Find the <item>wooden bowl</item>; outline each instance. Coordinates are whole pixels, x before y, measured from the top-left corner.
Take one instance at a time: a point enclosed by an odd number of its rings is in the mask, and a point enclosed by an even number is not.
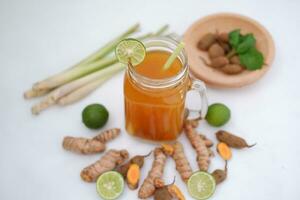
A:
[[[224,13],[216,14],[205,17],[197,21],[188,28],[184,35],[185,48],[188,58],[191,73],[197,78],[201,79],[209,86],[220,88],[232,88],[241,87],[253,83],[264,75],[269,69],[273,61],[275,52],[275,48],[273,40],[269,32],[264,27],[254,20],[244,16],[236,14]],[[202,36],[209,32],[213,33],[217,31],[222,32],[229,32],[235,29],[241,29],[241,34],[249,33],[253,33],[256,39],[256,46],[264,55],[266,65],[264,65],[262,69],[254,71],[245,70],[242,73],[234,75],[228,75],[216,69],[214,69],[206,65],[200,57],[204,58],[209,64],[210,62],[207,52],[198,49],[197,44]]]

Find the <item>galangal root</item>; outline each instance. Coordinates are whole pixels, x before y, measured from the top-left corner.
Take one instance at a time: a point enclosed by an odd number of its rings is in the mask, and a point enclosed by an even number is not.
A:
[[[187,121],[184,128],[184,131],[192,146],[195,150],[197,154],[197,160],[198,166],[201,171],[207,171],[210,163],[210,154],[207,147],[206,146],[204,140],[200,137],[199,136],[196,131],[192,125],[189,121]]]
[[[234,135],[228,132],[221,130],[216,133],[216,135],[217,139],[221,142],[223,142],[227,144],[229,146],[233,148],[241,149],[246,147],[250,148],[256,145],[257,144],[248,145],[246,141],[242,138]]]
[[[102,152],[106,149],[105,145],[108,141],[112,140],[120,135],[120,129],[116,128],[112,129],[110,129],[102,132],[93,138],[91,139],[80,137],[76,137],[66,136],[63,140],[63,148],[66,150],[81,154],[90,154]]]
[[[84,181],[88,182],[92,182],[96,181],[99,176],[104,173],[108,171],[110,171],[114,169],[119,165],[123,163],[128,159],[129,155],[128,151],[126,150],[116,150],[112,149],[112,150],[107,151],[99,160],[89,166],[85,168],[81,171],[81,177]]]
[[[154,160],[152,164],[152,167],[143,183],[138,192],[138,197],[142,199],[144,199],[148,198],[153,195],[155,191],[154,180],[157,178],[161,178],[163,175],[164,167],[167,159],[167,155],[163,152],[161,148],[155,148],[154,153]]]

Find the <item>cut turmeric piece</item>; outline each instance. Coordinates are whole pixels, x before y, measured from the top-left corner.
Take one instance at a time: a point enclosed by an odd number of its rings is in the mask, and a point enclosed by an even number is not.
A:
[[[174,152],[174,149],[172,145],[163,143],[164,144],[161,144],[163,152],[167,155],[170,156],[172,156]]]
[[[139,183],[140,177],[140,169],[139,165],[135,164],[131,164],[129,167],[126,178],[127,183],[129,188],[133,190],[136,189],[137,189]]]
[[[223,142],[219,142],[221,143],[218,143],[217,147],[217,151],[222,158],[226,161],[230,160],[232,156],[232,154],[231,150],[227,144]]]
[[[168,189],[172,196],[177,199],[180,200],[185,200],[185,198],[183,194],[179,188],[174,184],[169,186],[168,185]]]
[[[66,150],[71,151],[75,153],[82,154],[90,154],[102,152],[105,150],[105,144],[101,142],[96,140],[79,137],[75,137],[67,136],[63,138],[63,148]]]

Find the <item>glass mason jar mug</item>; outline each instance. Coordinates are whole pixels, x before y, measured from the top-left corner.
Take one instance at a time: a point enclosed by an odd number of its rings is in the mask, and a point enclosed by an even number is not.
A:
[[[207,102],[205,84],[199,80],[196,80],[190,77],[186,56],[183,50],[168,70],[163,70],[163,65],[174,50],[178,44],[177,41],[163,37],[147,39],[143,42],[147,51],[146,56],[143,62],[136,66],[128,66],[124,78],[124,91],[125,111],[126,129],[129,134],[144,139],[158,141],[173,140],[177,138],[182,131],[183,123],[186,116],[185,101],[188,90],[195,90],[200,94],[201,100],[201,110],[189,110],[188,114],[194,113],[203,118],[207,110]]]

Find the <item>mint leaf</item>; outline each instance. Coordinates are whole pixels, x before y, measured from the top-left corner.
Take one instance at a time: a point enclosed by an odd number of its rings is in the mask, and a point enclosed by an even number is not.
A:
[[[236,52],[239,54],[241,54],[245,53],[251,48],[255,46],[256,41],[253,35],[254,34],[246,34],[245,36],[241,36],[240,39],[241,41],[236,48]]]
[[[238,29],[231,31],[229,34],[229,42],[232,47],[236,48],[240,41],[240,35],[241,37],[240,33],[240,29]]]
[[[262,53],[257,50],[255,49],[257,48],[251,47],[247,52],[243,54],[239,54],[239,58],[241,63],[241,65],[245,66],[248,69],[246,70],[251,70],[251,71],[259,69],[263,68],[262,67],[264,62],[264,58]]]

